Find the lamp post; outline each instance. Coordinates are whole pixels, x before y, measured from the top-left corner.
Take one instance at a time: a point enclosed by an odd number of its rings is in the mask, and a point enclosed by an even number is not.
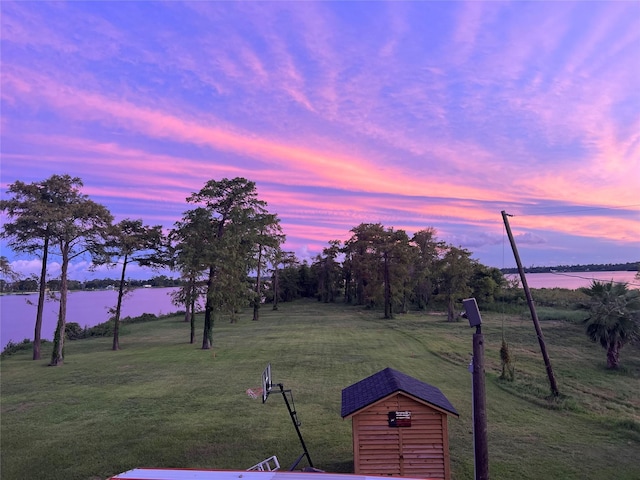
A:
[[[484,339],[481,330],[482,319],[475,298],[463,299],[463,304],[465,311],[463,316],[468,319],[470,327],[476,327],[476,331],[473,338],[472,379],[473,416],[475,480],[489,480],[488,461],[487,428],[486,407],[486,398],[484,376],[485,376],[484,365]]]

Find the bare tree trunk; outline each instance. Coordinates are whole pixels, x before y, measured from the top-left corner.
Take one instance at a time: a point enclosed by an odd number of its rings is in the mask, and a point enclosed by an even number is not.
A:
[[[190,342],[191,344],[195,343],[195,292],[191,296],[191,300],[189,309],[190,311]]]
[[[120,316],[125,280],[125,273],[127,262],[127,255],[124,255],[124,261],[122,270],[117,302],[115,314],[114,319],[114,332],[113,339],[112,350],[116,351],[119,350],[119,336]]]
[[[261,299],[261,272],[262,250],[261,244],[259,247],[257,267],[257,277],[256,282],[254,302],[253,309],[253,321],[259,321],[259,311]]]
[[[33,344],[33,360],[39,360],[41,357],[41,335],[42,323],[46,289],[46,276],[48,256],[49,237],[47,235],[44,240],[42,262],[40,278],[39,293]]]
[[[185,323],[189,323],[191,318],[190,306],[191,304],[191,295],[187,294],[184,305],[185,305],[185,313],[183,321]],[[190,290],[190,284],[189,286],[189,292]]]
[[[204,329],[203,332],[202,349],[211,349],[212,345],[213,312],[214,308],[211,296],[211,292],[215,275],[215,268],[212,266],[209,271],[209,276],[207,282],[207,297],[205,307]]]
[[[187,294],[185,300],[185,312],[184,323],[190,323],[192,318],[195,313],[194,310],[196,291],[195,281],[194,276],[190,274],[188,279]]]
[[[403,288],[403,290],[402,309],[401,313],[406,314],[408,313],[409,309],[409,301],[407,293],[408,289],[405,281]]]
[[[448,295],[447,320],[449,322],[454,322],[457,320],[456,319],[454,311],[454,304],[453,295]]]
[[[278,265],[276,265],[275,268],[272,281],[273,293],[273,310],[278,310],[279,285],[279,272]]]
[[[62,250],[61,280],[60,285],[60,297],[58,321],[54,338],[54,343],[50,366],[62,366],[64,362],[64,344],[66,329],[66,313],[68,288],[67,277],[69,258],[69,246],[65,245]]]
[[[208,300],[205,309],[204,328],[203,332],[202,349],[210,349],[212,346],[212,321],[213,317],[212,312],[213,308],[211,306]]]
[[[344,294],[344,303],[348,304],[352,303],[352,298],[351,277],[351,273],[350,269],[345,271]]]

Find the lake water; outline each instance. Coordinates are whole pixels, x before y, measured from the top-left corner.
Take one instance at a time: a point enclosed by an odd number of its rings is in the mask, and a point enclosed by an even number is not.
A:
[[[8,295],[0,296],[0,350],[4,348],[9,341],[20,342],[26,338],[33,339],[37,299],[37,293],[27,295]],[[90,327],[108,320],[109,316],[108,309],[115,308],[117,300],[117,290],[105,291],[77,291],[69,293],[68,304],[67,321]],[[640,288],[640,280],[634,280],[635,272],[618,272],[591,272],[543,273],[527,274],[527,282],[531,288],[562,288],[573,289],[589,286],[592,280],[627,282],[631,288]],[[135,317],[147,312],[159,315],[172,313],[180,309],[171,303],[170,294],[175,288],[140,288],[135,290],[123,300],[122,317],[130,316]],[[52,340],[57,322],[58,303],[54,301],[47,301],[44,308],[42,338]],[[517,274],[508,276],[519,278]]]
[[[556,288],[575,289],[589,286],[593,280],[623,282],[628,284],[630,288],[640,288],[640,280],[635,279],[636,272],[630,271],[606,271],[604,272],[567,272],[545,273],[534,273],[526,274],[527,283],[530,288]],[[510,274],[506,277],[513,278],[520,280],[519,274]]]
[[[9,341],[20,342],[26,338],[32,339],[34,334],[36,312],[38,295],[36,293],[25,295],[6,295],[0,296],[0,350],[4,349]],[[110,316],[108,309],[115,308],[117,301],[117,290],[104,290],[100,291],[77,291],[69,292],[67,308],[67,322],[75,322],[83,326],[91,327],[108,320]],[[170,293],[177,288],[139,288],[134,290],[123,299],[121,318],[128,316],[134,317],[147,313],[162,315],[175,312],[180,309],[171,303]],[[51,300],[46,302],[44,308],[42,330],[41,334],[43,339],[52,340],[56,328],[59,303]]]

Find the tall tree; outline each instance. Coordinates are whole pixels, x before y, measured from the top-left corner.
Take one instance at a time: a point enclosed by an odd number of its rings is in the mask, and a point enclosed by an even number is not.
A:
[[[440,280],[439,284],[440,294],[444,299],[447,306],[447,318],[450,323],[458,320],[456,313],[456,302],[460,301],[471,293],[469,282],[474,270],[474,262],[471,258],[471,252],[465,249],[456,247],[449,245],[442,256],[440,262]]]
[[[260,232],[256,240],[256,248],[257,252],[254,255],[251,267],[255,270],[256,274],[255,289],[254,287],[255,294],[253,300],[253,321],[259,321],[259,309],[262,302],[262,275],[267,266],[267,260],[276,256],[276,252],[280,250],[280,245],[284,243],[285,237],[282,232],[279,221],[275,215],[267,214],[261,214],[264,218],[259,218],[258,222],[266,225]]]
[[[279,248],[273,251],[273,256],[270,260],[273,268],[272,273],[271,292],[272,294],[273,310],[278,310],[279,300],[288,301],[298,298],[300,289],[298,283],[298,272],[297,267],[299,263],[294,253],[295,252],[285,251]]]
[[[345,254],[348,259],[348,276],[351,280],[356,304],[372,307],[383,298],[383,289],[384,283],[382,275],[381,263],[378,248],[385,233],[384,227],[379,223],[375,224],[363,223],[351,229],[352,235],[345,243],[344,248]]]
[[[58,321],[54,336],[53,349],[50,366],[61,366],[64,362],[64,344],[66,324],[67,299],[68,289],[68,268],[71,260],[88,254],[97,258],[104,258],[104,245],[112,219],[110,212],[103,206],[89,199],[87,195],[82,194],[78,188],[74,188],[70,193],[63,207],[63,213],[55,224],[54,231],[51,237],[51,245],[55,252],[61,256],[60,295]]]
[[[210,222],[209,241],[207,251],[204,255],[208,268],[207,289],[202,349],[210,349],[212,345],[212,333],[216,315],[222,311],[235,309],[241,300],[247,298],[246,277],[251,266],[252,258],[261,233],[267,230],[270,224],[277,223],[277,216],[268,214],[266,202],[258,199],[255,183],[243,178],[237,177],[233,179],[209,180],[202,189],[187,198],[187,202],[201,205],[208,213]]]
[[[413,254],[409,239],[405,231],[386,228],[381,224],[369,224],[363,223],[352,229],[353,236],[345,242],[345,280],[348,284],[346,288],[347,296],[356,298],[356,303],[371,306],[384,304],[384,318],[393,318],[394,304],[402,305],[402,310],[406,309],[406,301],[410,259]]]
[[[473,273],[469,281],[469,285],[472,290],[472,296],[477,300],[480,307],[494,303],[497,297],[506,285],[506,280],[500,269],[493,267],[488,267],[479,263],[475,263]]]
[[[347,247],[346,241],[342,249],[343,257],[342,267],[344,283],[344,293],[343,297],[345,303],[350,304],[354,303],[355,297],[354,265],[352,255],[353,257],[353,250]]]
[[[590,315],[585,321],[587,336],[593,341],[598,343],[606,350],[607,362],[607,367],[611,369],[619,369],[619,361],[620,351],[624,345],[640,337],[640,290],[630,290],[626,283],[601,282],[596,280],[588,287],[581,290],[590,297]]]
[[[297,281],[301,296],[304,298],[310,298],[314,297],[317,291],[317,279],[313,278],[310,267],[306,259],[297,268],[298,273],[298,277]]]
[[[417,250],[417,258],[413,266],[412,272],[413,282],[413,296],[418,308],[423,309],[430,303],[431,297],[434,292],[438,276],[437,269],[440,251],[444,249],[444,243],[437,240],[437,233],[434,228],[430,227],[419,231],[414,234],[411,241]]]
[[[279,294],[280,287],[279,283],[280,279],[280,266],[283,262],[285,252],[280,248],[275,248],[271,253],[269,261],[272,267],[271,272],[271,287],[269,293],[272,304],[272,310],[278,310],[278,304],[280,297],[280,292]]]
[[[380,238],[380,242],[377,247],[382,261],[384,292],[384,318],[390,319],[394,317],[394,312],[393,308],[395,303],[401,303],[404,311],[406,308],[404,300],[407,294],[406,289],[407,284],[406,280],[410,274],[408,268],[411,257],[411,247],[409,243],[409,238],[404,230],[395,230],[389,227]]]
[[[180,272],[184,281],[182,286],[176,293],[174,297],[174,304],[185,306],[185,322],[190,322],[190,344],[195,343],[195,310],[201,296],[206,295],[206,274],[210,239],[211,221],[209,213],[205,208],[195,208],[184,213],[183,220],[176,222],[168,237],[173,245],[172,267]]]
[[[159,255],[163,246],[163,236],[161,226],[147,226],[140,220],[125,219],[109,228],[106,246],[106,252],[109,257],[122,265],[120,283],[114,317],[114,330],[112,350],[120,350],[119,333],[121,309],[124,294],[126,273],[127,266],[132,263],[148,266],[156,265],[161,263]]]
[[[53,175],[45,180],[28,184],[18,180],[8,186],[7,193],[13,197],[0,201],[0,208],[11,221],[4,223],[0,236],[9,239],[9,246],[13,251],[41,257],[41,263],[38,300],[33,343],[33,360],[41,359],[41,337],[42,319],[45,299],[48,258],[52,238],[57,234],[59,224],[67,217],[67,207],[72,204],[78,195],[82,182],[80,178],[67,175]]]
[[[324,248],[322,254],[316,256],[316,259],[312,267],[315,272],[318,283],[318,290],[317,295],[319,300],[327,303],[335,301],[342,288],[342,270],[337,258],[341,251],[340,246],[341,242],[338,240],[331,240],[328,247]]]

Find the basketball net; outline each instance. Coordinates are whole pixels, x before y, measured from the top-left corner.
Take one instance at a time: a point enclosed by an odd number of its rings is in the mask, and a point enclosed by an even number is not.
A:
[[[254,388],[250,388],[246,390],[246,393],[249,397],[253,399],[257,399],[262,397],[263,389],[262,387],[258,387]]]

